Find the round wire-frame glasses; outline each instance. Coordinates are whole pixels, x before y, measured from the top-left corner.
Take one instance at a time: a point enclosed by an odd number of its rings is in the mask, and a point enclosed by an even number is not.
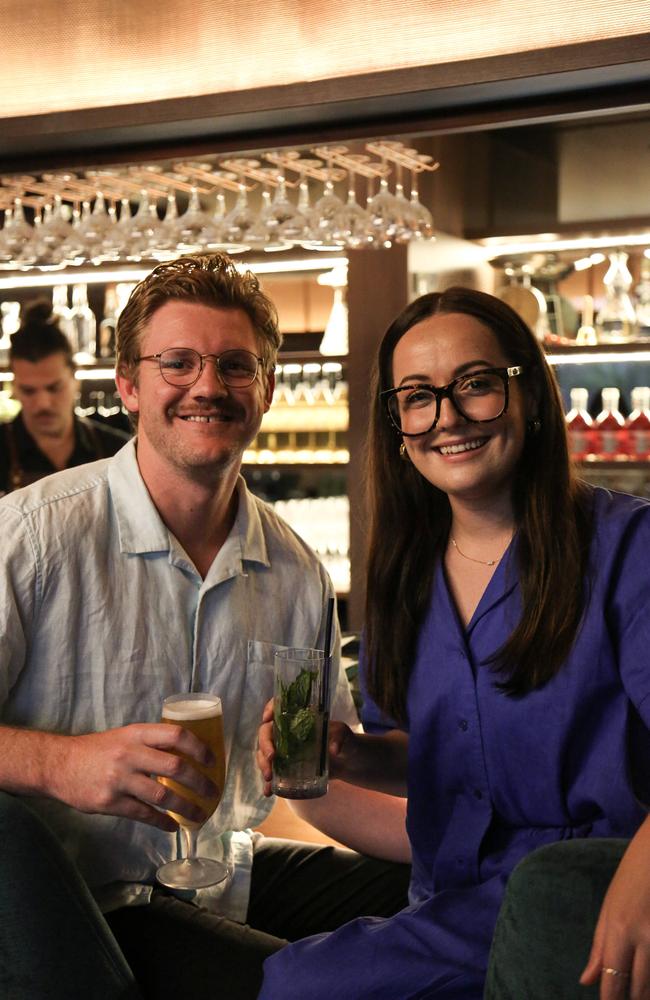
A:
[[[499,418],[507,411],[509,400],[509,379],[520,375],[524,369],[520,366],[482,368],[457,377],[445,386],[439,387],[424,383],[411,383],[381,391],[380,396],[384,401],[390,421],[398,432],[404,437],[416,437],[429,433],[434,430],[439,420],[442,400],[448,398],[457,412],[465,419],[473,423],[489,423]],[[435,416],[431,423],[417,431],[407,431],[403,429],[399,406],[399,396],[404,393],[410,393],[410,399],[421,414],[427,411],[435,400]],[[494,382],[480,385],[481,377],[495,376],[502,388],[502,395],[498,411],[490,416],[482,417],[475,415],[480,410],[474,408],[474,414],[467,412],[468,401],[474,401],[469,408],[475,407],[478,401],[481,412],[490,412],[483,408],[491,395],[500,395],[489,389]],[[466,388],[470,390],[473,382],[478,382],[475,395],[468,395],[465,399],[465,408],[463,408],[461,389]]]
[[[136,357],[137,362],[149,360],[158,362],[162,378],[170,385],[189,388],[199,380],[208,359],[213,362],[223,383],[230,388],[246,388],[254,382],[263,359],[244,349],[234,349],[223,352],[219,355],[209,353],[203,355],[191,348],[168,348],[157,354]]]

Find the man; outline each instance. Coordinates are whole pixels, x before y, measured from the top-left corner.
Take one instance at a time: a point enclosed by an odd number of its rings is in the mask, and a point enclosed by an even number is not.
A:
[[[122,447],[129,436],[122,431],[74,415],[76,391],[75,368],[69,342],[57,324],[48,302],[38,301],[27,307],[21,327],[11,338],[10,367],[14,376],[13,395],[21,404],[21,411],[14,420],[0,426],[0,495],[29,484],[53,472],[112,455]]]
[[[224,254],[190,256],[158,267],[136,289],[120,317],[117,333],[117,385],[137,427],[137,437],[114,457],[44,481],[0,501],[0,625],[4,638],[0,655],[0,788],[28,799],[58,836],[94,893],[145,995],[244,998],[257,996],[263,959],[292,938],[332,928],[360,913],[386,915],[404,905],[409,869],[344,851],[267,840],[251,833],[269,811],[255,760],[256,738],[264,704],[272,693],[273,652],[279,646],[322,647],[331,582],[311,551],[268,507],[248,493],[240,473],[243,452],[256,435],[274,392],[273,368],[280,341],[275,311],[251,274],[241,275]],[[176,825],[163,809],[200,821],[200,811],[156,779],[165,775],[206,796],[212,788],[192,762],[206,763],[207,748],[185,730],[158,723],[162,699],[173,692],[210,690],[222,696],[228,769],[220,807],[201,829],[199,852],[227,860],[234,873],[225,884],[196,891],[189,903],[155,889],[155,869],[176,855]],[[386,858],[407,860],[403,802],[334,782],[326,799],[300,809],[338,839],[354,826],[353,847]],[[356,716],[339,659],[336,633],[332,716],[355,724]],[[82,995],[87,983],[65,982],[69,995]]]

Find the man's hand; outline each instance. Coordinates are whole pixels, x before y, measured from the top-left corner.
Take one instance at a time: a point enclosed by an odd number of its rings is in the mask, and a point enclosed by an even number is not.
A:
[[[162,810],[170,810],[190,820],[201,822],[207,818],[198,807],[158,781],[157,777],[169,778],[206,798],[215,797],[215,786],[191,761],[204,765],[213,763],[211,750],[189,731],[178,725],[157,723],[153,724],[134,724],[96,734],[62,737],[54,746],[54,757],[47,769],[51,779],[51,794],[82,812],[120,816],[147,823],[167,831],[174,831],[178,824]]]

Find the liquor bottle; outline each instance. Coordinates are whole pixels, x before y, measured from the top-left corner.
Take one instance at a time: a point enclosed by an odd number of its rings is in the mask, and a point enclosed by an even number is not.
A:
[[[638,336],[640,340],[650,340],[650,257],[643,256],[641,266],[641,277],[640,282],[636,288],[637,303],[636,308],[636,317],[638,328]]]
[[[21,304],[19,302],[10,301],[1,303],[0,308],[0,366],[4,368],[8,367],[11,344],[11,335],[19,330],[20,324],[20,320]]]
[[[52,313],[56,318],[59,326],[70,342],[73,354],[79,350],[75,326],[72,319],[72,312],[68,305],[68,285],[54,285],[52,293],[52,298],[53,302]]]
[[[626,427],[628,439],[628,448],[630,457],[636,460],[647,460],[650,456],[650,387],[646,386],[633,387],[631,394],[632,410],[626,422]]]
[[[571,408],[566,417],[570,451],[573,458],[577,460],[583,460],[595,450],[595,437],[593,429],[593,420],[587,409],[588,397],[588,389],[580,387],[570,389],[570,396]]]
[[[85,284],[73,285],[71,318],[75,328],[77,350],[73,359],[79,364],[91,364],[95,362],[96,340],[96,320],[95,315],[88,305],[87,288]]]
[[[594,426],[596,435],[596,454],[603,459],[614,459],[626,453],[626,442],[625,421],[619,409],[620,390],[615,387],[607,387],[602,389],[601,395],[602,401],[602,409],[596,418]]]
[[[115,355],[115,337],[119,303],[118,299],[117,290],[114,286],[108,285],[105,290],[104,305],[104,315],[99,326],[99,354],[101,358],[113,358]]]
[[[610,266],[603,280],[607,296],[597,316],[597,329],[599,341],[606,343],[623,343],[633,339],[636,333],[636,312],[629,292],[633,279],[627,265],[628,254],[619,250],[609,255]]]
[[[594,308],[593,297],[585,294],[583,303],[582,320],[581,324],[576,334],[576,345],[597,345],[597,340],[596,332],[593,325],[594,317]]]

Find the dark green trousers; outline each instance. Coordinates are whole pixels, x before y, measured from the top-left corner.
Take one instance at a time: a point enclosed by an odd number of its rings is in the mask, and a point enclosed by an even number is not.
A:
[[[584,987],[579,984],[579,978],[587,962],[600,909],[609,884],[628,844],[627,840],[594,838],[561,842],[541,848],[520,862],[511,875],[495,929],[486,983],[485,1000],[598,1000],[599,986]]]
[[[82,877],[50,830],[22,799],[0,791],[0,1000],[225,1000],[254,1000],[259,993],[264,958],[300,936],[331,930],[362,914],[389,916],[406,905],[410,867],[363,856],[348,850],[260,837],[255,849],[247,924],[241,925],[158,891],[149,905],[127,907],[102,915]]]

